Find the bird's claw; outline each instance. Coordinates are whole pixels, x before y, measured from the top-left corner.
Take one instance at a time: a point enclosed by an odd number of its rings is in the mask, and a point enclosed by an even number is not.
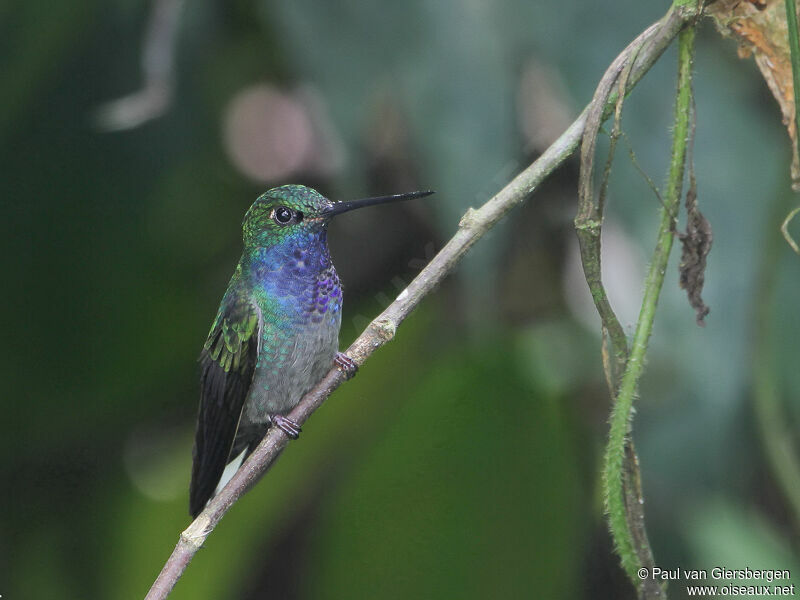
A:
[[[342,371],[346,379],[350,379],[355,376],[358,370],[358,366],[352,359],[342,352],[337,352],[334,361],[334,363],[340,371]]]
[[[287,417],[280,415],[272,415],[270,418],[272,424],[279,428],[282,431],[291,439],[296,440],[299,436],[301,432],[301,426]]]

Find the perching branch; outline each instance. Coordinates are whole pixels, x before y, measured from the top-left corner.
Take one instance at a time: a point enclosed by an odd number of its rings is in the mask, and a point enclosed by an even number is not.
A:
[[[575,151],[582,137],[587,116],[585,110],[562,135],[535,161],[519,174],[496,195],[478,209],[470,208],[462,218],[457,232],[444,247],[389,307],[375,319],[347,350],[346,354],[360,366],[379,348],[394,337],[397,328],[411,312],[454,268],[472,246],[510,211],[525,200],[543,180]],[[145,600],[158,600],[166,598],[199,548],[230,507],[265,473],[288,443],[288,439],[278,428],[270,428],[266,436],[225,487],[209,503],[204,510],[180,536],[179,542],[147,595]],[[664,18],[646,31],[640,39],[642,46],[630,71],[626,93],[640,80],[693,15],[671,9]],[[318,385],[304,397],[288,416],[299,424],[303,423],[346,378],[338,369],[332,368]],[[617,94],[613,94],[604,112],[611,114]]]

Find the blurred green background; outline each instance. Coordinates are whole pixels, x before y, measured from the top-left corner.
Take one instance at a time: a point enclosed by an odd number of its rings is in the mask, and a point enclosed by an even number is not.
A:
[[[188,522],[187,495],[197,397],[196,358],[240,251],[241,217],[258,194],[274,184],[305,183],[338,200],[431,187],[439,193],[429,200],[342,217],[331,229],[332,253],[346,287],[342,348],[401,290],[455,231],[461,213],[482,203],[543,150],[586,105],[603,70],[627,43],[668,8],[665,2],[563,0],[559,2],[358,1],[105,2],[0,3],[0,145],[3,264],[0,561],[0,596],[11,599],[126,599],[143,597]],[[317,413],[263,481],[229,512],[170,596],[176,599],[512,598],[634,598],[605,533],[598,474],[610,405],[601,371],[598,326],[579,270],[573,225],[578,164],[570,162],[474,248],[452,277],[402,326],[397,336]],[[756,364],[775,382],[785,425],[795,433],[800,415],[800,370],[798,366],[800,261],[779,237],[778,224],[795,203],[788,184],[789,143],[777,107],[754,68],[706,23],[697,42],[696,72],[698,126],[695,153],[701,207],[715,230],[704,295],[712,311],[702,329],[678,284],[675,251],[662,297],[634,425],[642,465],[648,528],[659,567],[800,568],[796,519],[771,473],[754,413]],[[624,326],[632,334],[660,205],[623,151],[615,164],[604,242],[606,278]],[[644,79],[626,104],[624,127],[643,167],[659,183],[666,169],[675,69],[673,48]],[[152,94],[138,103],[106,104],[140,87],[143,44],[149,30],[160,45],[148,60]],[[757,307],[763,307],[769,327],[756,328]],[[684,598],[683,585],[672,584],[671,597]],[[161,102],[163,115],[144,120]],[[178,27],[170,40],[170,12]]]

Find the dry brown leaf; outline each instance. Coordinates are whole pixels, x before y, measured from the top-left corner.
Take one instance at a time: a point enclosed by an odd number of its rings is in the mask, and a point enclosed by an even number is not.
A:
[[[797,146],[792,72],[784,0],[717,0],[707,6],[706,11],[714,20],[718,29],[724,36],[734,38],[739,44],[739,58],[746,58],[752,55],[771,92],[780,105],[784,123],[791,139],[793,156],[791,168],[793,187],[800,190],[800,158],[797,151]]]
[[[682,245],[682,255],[679,267],[679,284],[681,288],[687,290],[688,297],[691,305],[696,311],[696,321],[698,325],[704,326],[704,319],[710,311],[709,307],[704,303],[702,297],[707,259],[713,240],[712,230],[710,224],[697,206],[697,189],[696,180],[693,170],[690,174],[690,186],[686,194],[685,201],[687,213],[686,233],[677,233]]]

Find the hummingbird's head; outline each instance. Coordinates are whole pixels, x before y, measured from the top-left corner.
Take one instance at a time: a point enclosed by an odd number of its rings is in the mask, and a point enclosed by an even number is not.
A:
[[[313,189],[300,185],[285,185],[268,190],[257,198],[245,215],[243,223],[243,235],[245,246],[252,247],[267,247],[282,243],[285,240],[324,231],[328,222],[323,216],[324,211],[333,206],[332,202]]]
[[[416,192],[334,203],[313,189],[300,185],[285,185],[271,189],[258,197],[246,214],[243,223],[243,239],[246,247],[269,247],[297,238],[322,234],[333,217],[348,211],[368,206],[422,197],[434,193],[430,191]]]

